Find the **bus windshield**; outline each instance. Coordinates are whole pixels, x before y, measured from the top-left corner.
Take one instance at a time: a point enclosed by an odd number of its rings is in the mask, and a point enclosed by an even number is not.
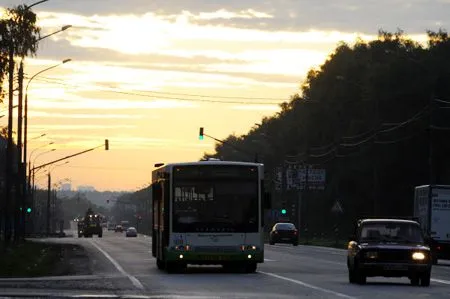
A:
[[[258,183],[256,179],[254,180],[245,179],[241,180],[224,179],[204,180],[181,179],[174,181],[173,214],[173,232],[258,232]]]

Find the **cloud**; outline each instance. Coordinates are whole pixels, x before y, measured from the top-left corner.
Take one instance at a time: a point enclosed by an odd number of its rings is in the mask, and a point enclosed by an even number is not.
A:
[[[140,119],[144,117],[142,115],[132,114],[103,114],[81,113],[59,113],[43,111],[31,111],[29,117],[34,118],[53,118],[76,119]]]
[[[209,0],[149,0],[95,0],[63,0],[49,2],[36,7],[37,11],[48,10],[60,12],[70,11],[76,14],[89,15],[109,15],[127,13],[138,15],[145,13],[153,13],[163,16],[179,15],[186,11],[195,16],[206,15],[211,15],[216,17],[208,20],[209,24],[216,24],[244,28],[265,28],[269,30],[280,30],[303,31],[314,28],[320,30],[357,31],[367,33],[376,32],[381,26],[389,30],[394,30],[399,27],[411,33],[423,32],[427,28],[434,29],[437,22],[442,22],[444,26],[448,26],[449,0],[412,0],[406,2],[402,0],[384,0],[374,1],[344,0],[340,1],[330,0],[313,1],[305,0],[274,0],[270,1],[248,0],[213,1]],[[251,18],[235,17],[253,11],[270,18],[258,18],[256,14]],[[220,11],[225,11],[233,17],[227,18],[218,18]],[[2,0],[0,4],[15,5],[16,0]]]

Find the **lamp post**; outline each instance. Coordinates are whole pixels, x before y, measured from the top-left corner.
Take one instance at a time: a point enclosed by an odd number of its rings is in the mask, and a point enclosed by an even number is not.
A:
[[[47,68],[42,70],[38,72],[29,79],[26,87],[25,94],[25,105],[24,126],[24,165],[28,164],[27,163],[27,146],[28,142],[27,138],[28,124],[28,89],[30,84],[34,78],[46,71],[50,70],[68,62],[72,60],[70,59],[65,59],[60,63]]]

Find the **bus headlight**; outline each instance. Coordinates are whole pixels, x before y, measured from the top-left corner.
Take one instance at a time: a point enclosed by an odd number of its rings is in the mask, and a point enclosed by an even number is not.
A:
[[[251,250],[256,250],[257,248],[257,246],[253,245],[241,245],[240,247],[242,251]]]
[[[414,252],[412,255],[412,259],[415,260],[416,260],[420,261],[425,259],[425,254],[421,252]]]

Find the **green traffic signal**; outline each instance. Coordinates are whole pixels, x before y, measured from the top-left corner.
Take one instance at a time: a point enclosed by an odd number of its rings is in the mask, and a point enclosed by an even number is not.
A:
[[[204,129],[202,126],[199,131],[199,140],[203,140],[204,138]]]
[[[281,214],[285,215],[287,213],[286,209],[281,209]]]
[[[32,209],[30,208],[31,207],[27,208],[26,212],[29,213],[31,213]]]

